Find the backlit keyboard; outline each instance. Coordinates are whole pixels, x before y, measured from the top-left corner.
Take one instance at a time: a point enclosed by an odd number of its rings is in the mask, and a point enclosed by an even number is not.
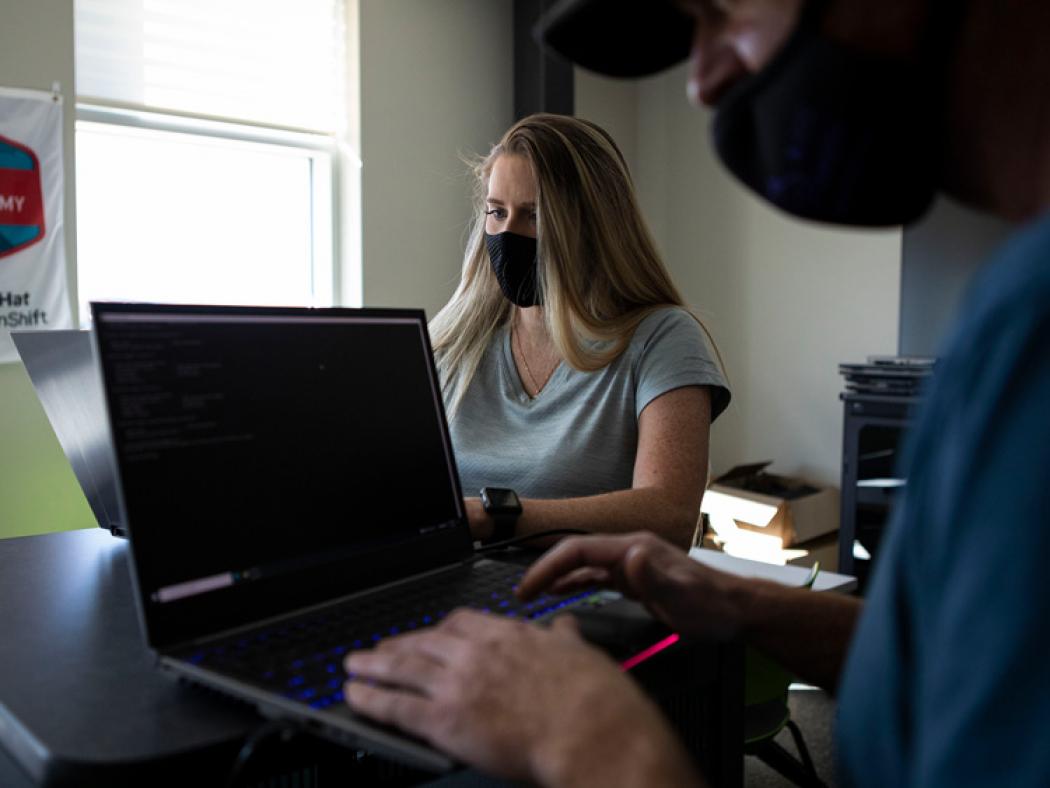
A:
[[[352,650],[371,647],[387,637],[437,624],[456,607],[467,607],[509,617],[536,620],[559,610],[598,597],[593,590],[562,598],[545,594],[524,605],[513,594],[523,574],[521,566],[488,561],[452,570],[326,608],[304,616],[225,639],[186,655],[189,661],[265,687],[317,709],[343,702],[342,686],[348,677],[342,666],[345,655]]]

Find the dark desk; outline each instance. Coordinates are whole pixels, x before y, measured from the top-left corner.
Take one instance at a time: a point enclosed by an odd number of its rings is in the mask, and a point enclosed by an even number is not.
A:
[[[200,689],[179,684],[154,668],[152,657],[144,647],[130,586],[125,543],[99,528],[0,541],[0,746],[0,784],[135,785],[222,783],[244,738],[257,729],[262,719],[253,710]],[[742,780],[742,651],[737,648],[672,648],[665,658],[644,663],[634,675],[648,688],[686,738],[710,781],[716,785],[739,785]]]
[[[143,641],[132,596],[126,559],[127,544],[99,528],[0,541],[0,630],[5,633],[0,646],[0,741],[36,782],[60,784],[70,782],[120,782],[125,774],[137,773],[143,762],[171,765],[190,754],[206,759],[212,752],[228,764],[243,737],[259,724],[254,711],[181,686],[156,670]]]

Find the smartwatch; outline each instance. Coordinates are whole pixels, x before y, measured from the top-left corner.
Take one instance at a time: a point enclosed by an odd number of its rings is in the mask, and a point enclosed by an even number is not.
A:
[[[489,542],[498,542],[513,538],[515,531],[515,525],[523,509],[517,494],[512,488],[485,487],[480,490],[480,498],[484,509],[494,522],[494,528]]]

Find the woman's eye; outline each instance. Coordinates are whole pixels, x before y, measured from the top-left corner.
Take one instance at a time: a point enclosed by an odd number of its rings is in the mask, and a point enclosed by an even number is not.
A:
[[[488,216],[492,216],[499,220],[506,218],[506,211],[501,208],[494,208],[483,212]]]

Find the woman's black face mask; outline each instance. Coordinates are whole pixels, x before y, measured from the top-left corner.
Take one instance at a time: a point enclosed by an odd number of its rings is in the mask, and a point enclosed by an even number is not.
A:
[[[739,82],[718,103],[713,129],[715,150],[726,167],[753,191],[789,213],[809,219],[845,225],[886,226],[910,223],[922,215],[934,198],[941,156],[936,141],[942,120],[943,70],[955,29],[944,13],[932,13],[921,61],[911,62],[857,51],[826,38],[819,29],[823,2],[813,2],[782,51],[760,72]],[[964,5],[963,0],[951,0],[951,4]]]
[[[505,232],[494,235],[486,234],[485,239],[493,271],[505,297],[519,307],[532,307],[540,304],[537,282],[537,273],[538,263],[536,238],[520,235],[510,232]]]

